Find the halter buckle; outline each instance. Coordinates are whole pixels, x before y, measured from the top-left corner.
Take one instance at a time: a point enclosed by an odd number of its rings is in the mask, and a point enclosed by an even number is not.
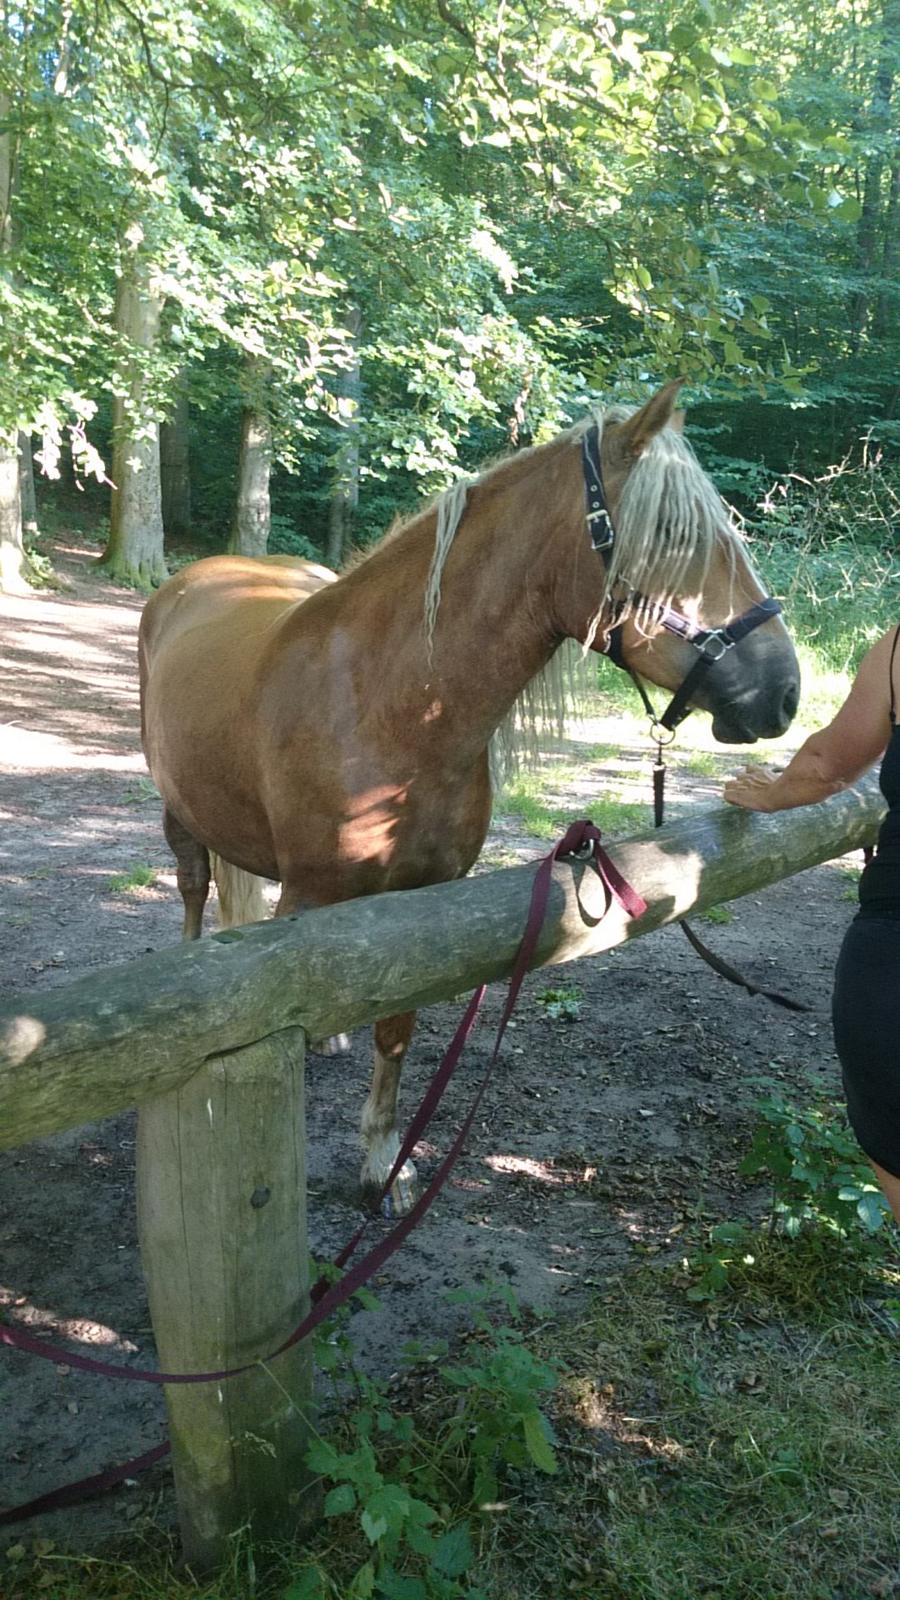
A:
[[[596,553],[612,549],[615,539],[615,534],[609,513],[605,506],[599,506],[588,511],[586,515],[592,548]],[[597,528],[592,527],[596,522]]]
[[[697,639],[692,642],[702,657],[710,664],[714,664],[721,660],[728,651],[734,647],[735,641],[727,635],[724,629],[713,629],[706,632],[704,636],[698,643]],[[714,653],[708,646],[718,647]]]

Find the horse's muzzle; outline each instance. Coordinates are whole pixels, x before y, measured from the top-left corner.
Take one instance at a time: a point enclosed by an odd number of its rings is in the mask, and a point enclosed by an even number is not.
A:
[[[717,742],[733,744],[750,744],[762,739],[776,739],[786,732],[794,718],[799,704],[800,686],[798,681],[792,681],[776,694],[753,694],[739,698],[727,706],[717,708],[713,714],[712,733]]]

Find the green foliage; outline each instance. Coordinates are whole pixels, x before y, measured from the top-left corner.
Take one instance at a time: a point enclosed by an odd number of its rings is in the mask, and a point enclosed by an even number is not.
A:
[[[527,1349],[518,1330],[509,1323],[494,1327],[487,1310],[499,1293],[512,1320],[519,1314],[510,1292],[489,1290],[450,1296],[473,1307],[477,1332],[465,1363],[437,1364],[437,1371],[456,1396],[435,1439],[427,1445],[412,1416],[393,1409],[382,1386],[353,1373],[360,1404],[345,1420],[340,1440],[316,1439],[308,1453],[309,1464],[328,1486],[323,1511],[328,1521],[350,1520],[362,1557],[351,1574],[341,1578],[341,1596],[383,1596],[387,1600],[481,1600],[469,1576],[476,1560],[474,1515],[497,1498],[502,1468],[533,1468],[552,1475],[557,1471],[552,1429],[539,1404],[558,1382],[558,1372]],[[352,1363],[344,1313],[317,1336],[317,1356],[326,1371],[345,1374]],[[337,1593],[331,1579],[319,1568],[300,1577],[298,1595],[314,1600]],[[378,1304],[364,1291],[366,1304]]]
[[[753,554],[773,591],[783,598],[790,627],[807,648],[814,650],[820,664],[842,675],[854,671],[862,652],[900,616],[900,574],[893,547],[893,533],[900,510],[900,482],[895,465],[864,452],[812,481],[792,477],[775,485],[759,506],[764,529],[753,541]]]
[[[568,1022],[576,1021],[580,1015],[581,1003],[583,996],[583,991],[577,984],[566,987],[553,987],[540,991],[535,997],[537,1002],[551,1020],[560,1020]]]
[[[469,1456],[473,1498],[479,1507],[497,1500],[501,1465],[522,1469],[530,1465],[552,1475],[557,1469],[553,1430],[538,1401],[553,1390],[559,1374],[527,1348],[518,1329],[508,1324],[494,1328],[486,1316],[485,1306],[499,1290],[478,1292],[459,1291],[448,1298],[477,1307],[476,1323],[482,1335],[483,1348],[474,1347],[470,1361],[440,1368],[445,1380],[460,1391],[461,1403],[446,1427],[445,1439],[448,1450]],[[518,1314],[511,1291],[504,1291],[508,1310],[514,1316]]]
[[[724,925],[730,924],[734,919],[734,914],[728,905],[715,905],[702,914],[703,920],[713,924]]]
[[[878,1260],[883,1255],[890,1212],[869,1165],[848,1128],[842,1108],[825,1099],[803,1107],[792,1104],[774,1090],[756,1104],[760,1119],[739,1172],[746,1177],[766,1176],[771,1185],[771,1203],[766,1231],[739,1219],[722,1222],[711,1229],[705,1244],[682,1263],[688,1276],[687,1298],[697,1301],[712,1300],[744,1278],[774,1276],[795,1297],[798,1275],[812,1275],[808,1256],[802,1270],[785,1250],[771,1246],[773,1240],[797,1242],[803,1236],[812,1250],[818,1252],[833,1285],[837,1280],[840,1251],[858,1283],[859,1263],[865,1259]]]
[[[148,865],[138,864],[127,873],[113,875],[108,882],[108,888],[110,893],[122,893],[138,888],[150,887],[155,883],[157,875],[157,869]]]
[[[554,788],[563,781],[562,771],[551,773],[524,774],[505,786],[496,803],[496,810],[504,814],[513,814],[520,817],[527,831],[535,837],[548,840],[555,839],[571,820],[570,809],[550,802],[546,793],[552,781]],[[626,835],[645,825],[649,815],[649,806],[620,798],[608,792],[591,798],[592,819],[607,837]]]
[[[322,554],[306,535],[298,531],[287,517],[272,514],[271,521],[268,549],[271,554],[281,553],[313,561],[321,561]]]
[[[776,1225],[792,1238],[808,1225],[824,1228],[842,1238],[867,1242],[885,1226],[890,1212],[868,1164],[848,1128],[842,1110],[830,1101],[801,1108],[791,1104],[775,1091],[758,1103],[761,1120],[740,1170],[746,1177],[763,1173],[771,1178],[773,1191],[772,1217]]]
[[[264,405],[276,448],[273,505],[316,550],[324,548],[327,502],[350,420],[358,424],[360,502],[353,538],[366,545],[393,517],[498,450],[542,439],[599,396],[636,400],[664,376],[686,375],[706,460],[745,510],[778,472],[827,466],[872,426],[880,445],[895,443],[891,388],[897,363],[896,210],[891,201],[890,118],[882,89],[890,64],[886,14],[875,0],[822,15],[814,7],[645,5],[626,11],[548,3],[538,14],[518,0],[499,8],[368,5],[361,13],[325,0],[299,22],[289,8],[164,0],[148,13],[26,0],[0,26],[0,191],[6,163],[15,183],[0,282],[0,429],[33,428],[49,475],[68,439],[84,472],[103,480],[101,407],[142,371],[141,427],[172,413],[176,386],[192,399],[197,524],[221,543],[229,522],[241,404]],[[165,304],[162,339],[146,352],[112,333],[117,280],[135,229]],[[358,358],[359,399],[341,386]]]

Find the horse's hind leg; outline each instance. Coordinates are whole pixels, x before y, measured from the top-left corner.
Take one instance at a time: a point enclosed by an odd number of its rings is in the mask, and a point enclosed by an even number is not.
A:
[[[402,1065],[415,1026],[416,1012],[409,1012],[375,1023],[375,1066],[369,1095],[362,1114],[361,1131],[367,1153],[362,1167],[361,1180],[364,1194],[370,1202],[377,1201],[399,1151],[400,1143],[397,1131],[397,1098]],[[386,1207],[393,1215],[402,1216],[410,1210],[417,1196],[416,1169],[411,1161],[406,1159],[386,1198]]]
[[[195,940],[201,937],[203,912],[209,892],[210,878],[210,860],[208,850],[194,838],[167,807],[163,809],[163,825],[165,836],[177,861],[177,882],[184,906],[183,940]]]

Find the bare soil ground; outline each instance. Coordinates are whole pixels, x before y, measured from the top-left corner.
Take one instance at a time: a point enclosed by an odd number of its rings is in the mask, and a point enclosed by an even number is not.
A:
[[[733,922],[702,930],[720,952],[758,981],[784,986],[815,1009],[802,1018],[731,989],[697,961],[678,930],[665,930],[599,959],[530,976],[495,1079],[467,1149],[442,1197],[376,1284],[381,1309],[357,1314],[352,1329],[364,1368],[389,1373],[405,1340],[450,1337],[468,1315],[445,1291],[495,1281],[509,1284],[526,1305],[573,1307],[639,1254],[673,1254],[686,1223],[744,1213],[753,1197],[736,1172],[753,1120],[754,1074],[766,1069],[800,1099],[811,1074],[832,1090],[838,1083],[827,1015],[831,972],[850,907],[847,874],[834,862],[736,904]],[[7,995],[62,982],[178,941],[181,903],[140,749],[135,641],[140,597],[99,581],[87,554],[73,545],[57,552],[67,589],[5,602],[1,615],[0,984]],[[126,1114],[0,1156],[0,1305],[6,1318],[72,1348],[139,1365],[153,1363],[152,1339],[136,1244],[133,1190],[134,1115]],[[93,1379],[56,1364],[0,1351],[0,1473],[3,1502],[10,1505],[150,1448],[165,1432],[163,1400],[154,1389]],[[348,1059],[312,1058],[308,1072],[311,1246],[317,1255],[333,1254],[358,1222],[356,1128],[368,1081],[370,1042],[360,1033]],[[112,1497],[8,1529],[0,1540],[92,1551],[173,1516],[169,1479],[162,1467]],[[463,1117],[492,1039],[503,995],[496,992],[417,1160],[428,1176]],[[590,814],[592,796],[648,782],[644,748],[626,740],[620,758],[583,759],[573,746],[580,776],[554,799],[574,817]],[[440,1006],[422,1016],[405,1077],[402,1102],[410,1113],[455,1027],[460,1007]],[[539,856],[548,846],[524,834],[520,818],[502,816],[485,849],[486,866]],[[674,806],[717,804],[723,776],[744,758],[736,751],[718,754],[707,777],[675,780]],[[548,988],[580,988],[578,1019],[554,1021],[540,997]],[[150,885],[123,887],[137,867],[154,870]],[[613,721],[599,734],[610,742],[621,733]]]

